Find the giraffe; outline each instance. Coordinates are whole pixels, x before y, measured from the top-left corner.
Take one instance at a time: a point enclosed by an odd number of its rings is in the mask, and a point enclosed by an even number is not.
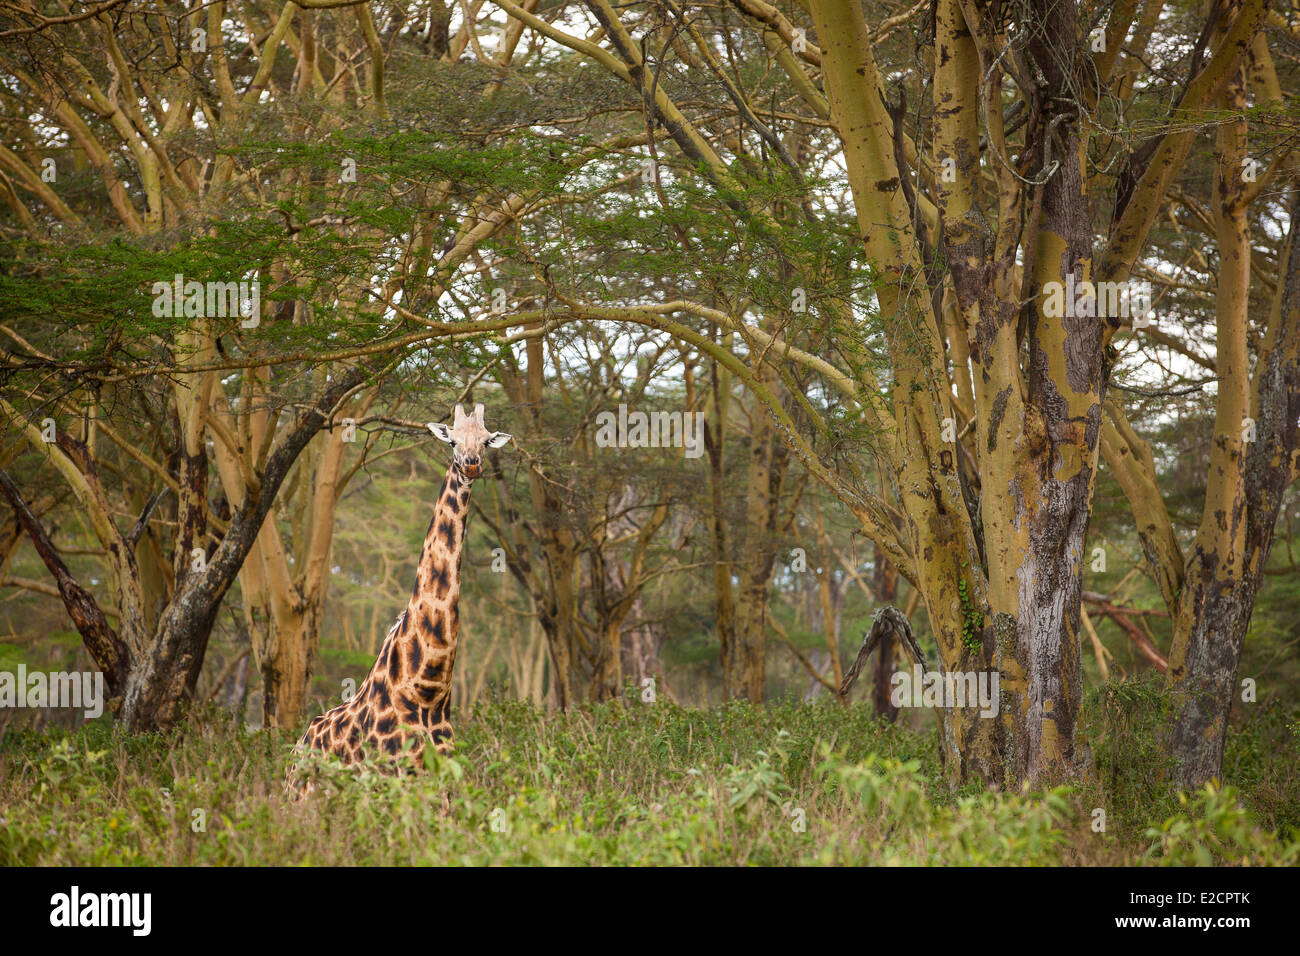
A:
[[[459,629],[460,573],[471,483],[482,474],[482,451],[502,446],[511,440],[510,434],[488,431],[484,423],[484,405],[478,404],[471,416],[457,403],[452,427],[437,422],[426,425],[435,437],[452,445],[453,455],[423,545],[412,595],[406,608],[389,631],[370,672],[355,694],[348,700],[312,720],[294,751],[299,754],[315,748],[338,757],[347,765],[372,756],[394,760],[408,769],[420,770],[424,749],[431,741],[438,752],[449,753],[455,741],[449,720],[451,682]],[[289,787],[296,790],[296,763],[289,771]]]

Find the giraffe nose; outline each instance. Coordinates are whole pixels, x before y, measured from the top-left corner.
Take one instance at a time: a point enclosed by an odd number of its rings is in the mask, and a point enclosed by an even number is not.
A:
[[[474,478],[481,476],[481,465],[478,458],[466,460],[464,464],[467,477]]]

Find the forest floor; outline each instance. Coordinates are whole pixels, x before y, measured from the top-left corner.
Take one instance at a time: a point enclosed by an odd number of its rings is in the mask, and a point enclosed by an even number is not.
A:
[[[1087,782],[1041,792],[1001,795],[973,785],[954,789],[943,781],[933,730],[923,733],[878,722],[865,705],[773,703],[692,710],[665,703],[610,705],[572,716],[548,716],[518,703],[490,703],[457,724],[458,750],[453,758],[435,758],[427,775],[397,779],[367,771],[322,769],[320,791],[296,804],[281,789],[293,735],[236,729],[227,714],[202,713],[171,734],[126,737],[101,720],[74,731],[0,731],[0,865],[698,864],[1007,865],[1294,864],[1300,860],[1300,784],[1297,775],[1298,714],[1261,702],[1232,729],[1222,787],[1179,797],[1161,785],[1149,690],[1129,686],[1091,699],[1089,730],[1097,774]]]

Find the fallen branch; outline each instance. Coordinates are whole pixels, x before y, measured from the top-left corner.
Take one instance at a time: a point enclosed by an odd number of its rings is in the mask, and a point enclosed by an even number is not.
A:
[[[1083,600],[1095,605],[1113,607],[1122,613],[1134,616],[1143,616],[1166,617],[1170,616],[1168,610],[1162,609],[1146,609],[1132,608],[1114,604],[1110,597],[1096,592],[1084,590],[1080,593]]]
[[[1098,613],[1114,621],[1129,638],[1144,657],[1162,673],[1167,671],[1168,667],[1167,659],[1161,655],[1153,643],[1129,617],[1135,616],[1140,617],[1146,615],[1160,616],[1158,612],[1122,607],[1111,602],[1102,596],[1087,592],[1083,592],[1084,599],[1097,608]]]

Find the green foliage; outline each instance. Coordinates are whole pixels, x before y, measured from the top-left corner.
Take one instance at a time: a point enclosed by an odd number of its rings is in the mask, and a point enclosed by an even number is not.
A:
[[[0,865],[546,864],[772,865],[776,864],[977,865],[1092,863],[1294,863],[1297,845],[1269,829],[1232,791],[1209,788],[1166,814],[1152,803],[1128,808],[1128,815],[1147,822],[1097,835],[1088,825],[1097,794],[1062,787],[1039,793],[997,793],[970,786],[954,790],[941,778],[934,737],[878,722],[861,706],[779,704],[762,708],[734,702],[705,712],[668,704],[604,706],[585,714],[550,717],[522,703],[487,706],[459,725],[456,755],[426,754],[424,775],[401,777],[321,759],[308,762],[316,791],[296,803],[281,788],[293,741],[288,734],[242,730],[217,711],[200,714],[176,734],[127,737],[100,722],[72,733],[22,731],[0,738]]]
[[[1179,793],[1179,802],[1190,811],[1171,816],[1158,826],[1149,827],[1144,834],[1153,841],[1143,858],[1167,866],[1249,864],[1291,866],[1300,861],[1300,840],[1287,840],[1274,833],[1261,831],[1240,802],[1237,791],[1233,787],[1220,788],[1211,782],[1191,797]]]
[[[1119,806],[1139,805],[1147,806],[1164,800],[1163,807],[1170,808],[1172,799],[1164,782],[1170,766],[1161,737],[1168,713],[1168,702],[1163,680],[1158,675],[1142,679],[1112,682],[1090,691],[1085,702],[1085,720],[1090,732],[1095,765],[1100,779],[1107,788],[1112,804]]]
[[[13,644],[0,642],[0,671],[15,672],[19,664],[25,662],[25,655],[22,647]]]
[[[744,766],[730,766],[726,768],[725,785],[731,794],[729,804],[733,810],[752,809],[756,803],[760,806],[768,803],[779,806],[793,792],[783,773],[774,764],[774,759],[783,764],[789,758],[784,746],[792,739],[787,731],[781,730],[777,736],[777,743],[772,752],[760,749]]]

